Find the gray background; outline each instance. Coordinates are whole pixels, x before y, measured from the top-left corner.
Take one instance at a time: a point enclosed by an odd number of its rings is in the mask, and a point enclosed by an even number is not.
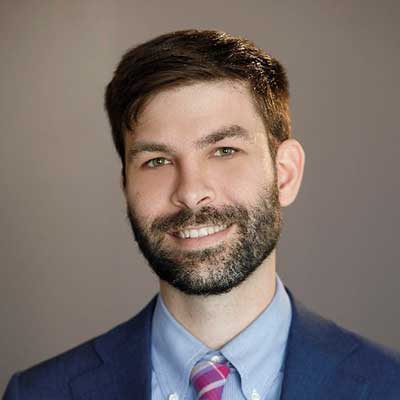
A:
[[[307,305],[351,329],[394,348],[400,348],[398,235],[400,194],[398,157],[400,141],[398,133],[400,49],[399,31],[400,9],[398,1],[228,1],[205,0],[194,2],[180,0],[160,1],[3,1],[0,7],[1,79],[0,102],[0,250],[1,257],[0,300],[0,393],[11,373],[59,353],[110,328],[135,314],[157,291],[157,282],[140,256],[132,239],[119,186],[120,165],[113,148],[103,105],[104,88],[123,52],[135,44],[171,30],[194,27],[219,29],[248,37],[280,59],[287,68],[291,85],[294,134],[306,149],[306,166],[303,184],[296,203],[284,211],[285,224],[277,260],[279,273],[288,287]]]

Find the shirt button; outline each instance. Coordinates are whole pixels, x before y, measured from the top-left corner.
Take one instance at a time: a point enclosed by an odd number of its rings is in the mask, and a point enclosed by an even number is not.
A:
[[[251,396],[251,400],[260,400],[261,398],[258,392],[254,389],[253,390]]]
[[[173,393],[168,396],[168,400],[179,400],[179,395],[178,397],[177,393]]]
[[[221,357],[217,355],[215,355],[211,357],[211,360],[213,363],[217,363],[221,361]]]

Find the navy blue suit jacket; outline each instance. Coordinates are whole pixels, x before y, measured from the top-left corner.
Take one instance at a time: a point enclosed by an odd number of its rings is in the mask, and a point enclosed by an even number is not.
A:
[[[400,356],[384,348],[339,327],[335,324],[309,311],[291,296],[293,315],[287,347],[287,352],[281,400],[400,400]],[[151,400],[151,323],[155,302],[154,298],[139,314],[102,335],[12,377],[4,396],[5,400]]]

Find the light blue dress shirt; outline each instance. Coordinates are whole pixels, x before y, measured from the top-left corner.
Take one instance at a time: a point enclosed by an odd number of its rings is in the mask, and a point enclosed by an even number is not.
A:
[[[190,373],[195,364],[202,358],[216,361],[226,359],[229,363],[231,370],[224,388],[222,400],[279,400],[283,376],[283,365],[287,340],[292,316],[291,305],[288,295],[278,275],[276,289],[272,302],[248,327],[217,351],[210,349],[187,331],[169,312],[159,294],[153,316],[152,329],[152,400],[197,400],[196,393],[190,382]]]

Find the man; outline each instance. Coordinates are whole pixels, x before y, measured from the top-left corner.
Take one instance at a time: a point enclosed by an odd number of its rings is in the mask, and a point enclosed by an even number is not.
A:
[[[346,400],[400,399],[400,357],[304,309],[284,287],[276,273],[276,248],[281,228],[281,209],[294,201],[301,185],[305,157],[301,144],[291,137],[286,73],[280,63],[250,42],[221,32],[188,30],[166,34],[126,52],[106,90],[106,105],[115,145],[122,162],[122,184],[133,234],[149,264],[160,280],[160,294],[138,315],[108,332],[65,353],[13,376],[4,399],[119,399],[188,400],[197,399],[299,400],[325,399]]]

